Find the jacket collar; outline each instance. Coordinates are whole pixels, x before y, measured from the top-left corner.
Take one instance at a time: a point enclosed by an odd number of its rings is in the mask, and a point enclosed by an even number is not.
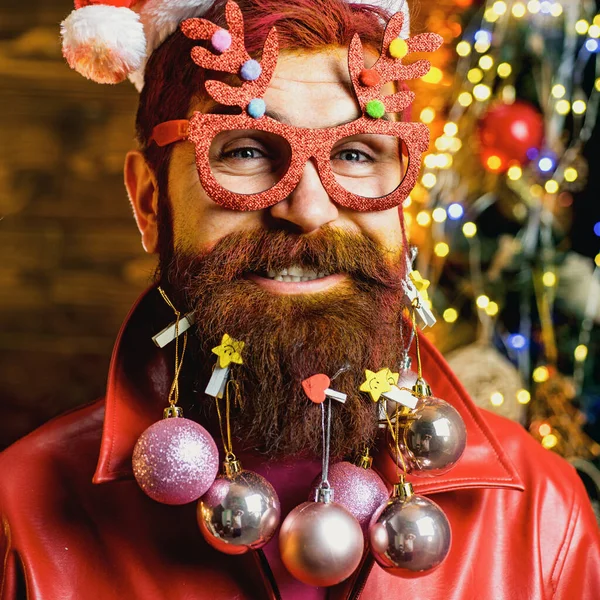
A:
[[[131,456],[137,439],[145,429],[162,417],[172,375],[166,352],[159,350],[150,338],[173,320],[172,312],[160,301],[153,287],[145,291],[132,308],[121,329],[114,348],[108,378],[105,419],[97,468],[93,480],[96,484],[132,478]],[[446,475],[433,478],[417,478],[412,481],[417,493],[431,493],[472,488],[503,488],[523,490],[523,484],[517,471],[486,422],[480,409],[476,407],[439,352],[422,335],[421,339],[421,354],[423,373],[436,395],[452,404],[462,416],[467,429],[467,445],[462,458]],[[387,453],[381,453],[374,466],[388,482],[395,482],[396,474],[395,464]]]

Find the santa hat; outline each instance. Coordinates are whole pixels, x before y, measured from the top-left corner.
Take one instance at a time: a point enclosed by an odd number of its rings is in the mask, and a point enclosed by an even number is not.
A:
[[[143,86],[145,65],[149,56],[178,26],[185,19],[202,16],[215,0],[75,0],[75,9],[61,24],[63,54],[70,66],[84,76],[98,83],[118,83],[129,78],[140,92]],[[363,3],[380,6],[392,12],[403,11],[405,18],[401,37],[408,37],[409,31],[408,7],[405,0],[351,0],[355,3]]]

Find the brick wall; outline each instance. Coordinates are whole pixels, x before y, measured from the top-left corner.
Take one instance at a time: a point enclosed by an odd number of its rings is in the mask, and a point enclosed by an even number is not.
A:
[[[122,182],[122,165],[125,152],[133,146],[133,123],[137,94],[129,83],[109,88],[88,82],[68,68],[61,57],[57,26],[73,7],[69,1],[19,3],[5,0],[0,8],[0,234],[0,449],[63,410],[92,400],[103,393],[110,352],[123,317],[152,274],[155,261],[143,253]]]

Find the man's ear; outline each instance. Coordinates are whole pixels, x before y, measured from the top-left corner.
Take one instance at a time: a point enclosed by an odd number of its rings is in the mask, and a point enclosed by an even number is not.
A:
[[[127,154],[124,167],[124,173],[125,183],[138,227],[142,237],[142,245],[147,253],[156,253],[158,246],[158,187],[155,175],[140,151],[132,151]]]

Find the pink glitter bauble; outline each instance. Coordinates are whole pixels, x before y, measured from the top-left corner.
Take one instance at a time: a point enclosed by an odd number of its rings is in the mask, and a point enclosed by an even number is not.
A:
[[[206,429],[194,421],[183,418],[168,418],[151,425],[140,437],[135,446],[132,459],[134,475],[139,485],[145,493],[153,499],[164,504],[176,505],[185,504],[196,500],[208,490],[216,478],[219,464],[217,447],[213,439]]]
[[[356,518],[364,532],[366,533],[372,515],[389,497],[389,493],[385,484],[375,471],[357,466],[347,461],[343,461],[330,466],[328,474],[328,480],[334,492],[333,501],[343,506]],[[316,490],[321,481],[320,474],[313,482],[309,499],[314,501]]]

